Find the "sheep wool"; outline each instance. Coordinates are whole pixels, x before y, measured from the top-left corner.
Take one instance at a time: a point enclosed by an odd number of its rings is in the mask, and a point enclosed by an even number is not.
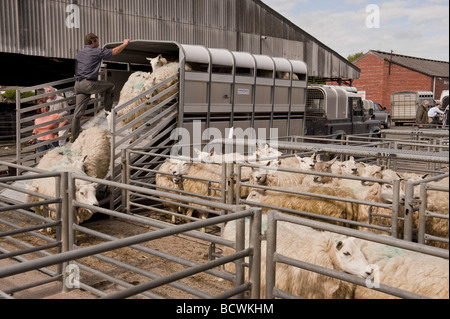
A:
[[[277,233],[277,253],[295,259],[327,268],[343,271],[336,255],[334,247],[340,241],[354,241],[354,239],[328,232],[323,232],[304,226],[283,222],[278,222]],[[303,298],[316,299],[349,299],[353,298],[355,288],[354,284],[284,264],[279,262],[276,267],[275,282],[278,289]],[[357,250],[351,263],[356,264],[354,275],[366,276],[365,270],[368,264],[358,247],[354,246]],[[266,241],[262,241],[261,254],[261,298],[265,298],[266,283],[265,279],[266,265]],[[222,238],[235,241],[236,222],[232,221],[226,224],[223,230]],[[233,248],[222,246],[223,255],[228,255],[234,252]],[[225,270],[235,272],[234,263],[225,264]],[[262,215],[262,233],[266,227],[267,215]],[[246,248],[248,245],[249,223],[246,219]],[[248,279],[248,269],[246,275]]]
[[[357,221],[359,217],[359,205],[353,203],[333,200],[322,198],[317,198],[305,195],[300,195],[266,190],[264,191],[253,189],[247,198],[247,201],[251,201],[251,206],[258,206],[258,204],[262,204],[263,213],[267,213],[269,209],[263,205],[270,205],[282,208],[313,213],[319,217],[322,215],[350,220]],[[282,188],[284,190],[308,193],[313,193],[344,198],[355,198],[353,194],[350,190],[343,188],[298,185]],[[339,226],[343,223],[337,223]]]
[[[357,240],[361,248],[369,263],[376,266],[374,280],[378,274],[380,283],[432,298],[441,299],[449,299],[449,260],[445,259],[407,250],[363,240]],[[355,292],[355,299],[376,299],[397,298],[362,286],[357,286]]]
[[[87,175],[96,178],[103,179],[108,175],[111,158],[111,143],[106,131],[97,126],[94,126],[82,132],[71,147],[72,154],[78,154],[80,157],[85,158],[84,163],[84,169]]]

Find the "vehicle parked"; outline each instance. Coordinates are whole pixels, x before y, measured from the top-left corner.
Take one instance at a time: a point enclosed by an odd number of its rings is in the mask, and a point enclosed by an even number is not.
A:
[[[434,96],[433,92],[429,91],[403,91],[401,92],[396,92],[391,95],[391,108],[390,113],[392,122],[396,125],[402,125],[408,123],[413,124],[416,120],[416,115],[418,107],[422,104],[424,100],[428,100],[430,108],[434,106]]]
[[[392,123],[390,114],[387,110],[386,112],[386,107],[383,107],[381,104],[374,102],[374,106],[373,111],[374,119],[379,120],[384,128],[388,129],[390,128]]]
[[[372,118],[371,111],[366,112],[362,98],[357,92],[356,88],[351,87],[324,85],[309,85],[306,108],[306,135],[311,135],[332,136],[333,138],[340,139],[347,135],[368,133],[373,137],[379,137],[381,129],[381,122]]]

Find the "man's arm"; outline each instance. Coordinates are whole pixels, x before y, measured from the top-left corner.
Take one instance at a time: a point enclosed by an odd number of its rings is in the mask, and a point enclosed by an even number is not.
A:
[[[130,41],[129,39],[125,39],[121,45],[113,49],[113,56],[120,54],[125,48],[129,43]]]

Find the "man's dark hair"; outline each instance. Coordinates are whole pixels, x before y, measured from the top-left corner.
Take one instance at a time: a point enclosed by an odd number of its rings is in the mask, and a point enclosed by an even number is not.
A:
[[[90,34],[86,35],[85,40],[85,45],[90,45],[94,42],[95,42],[96,39],[98,39],[98,35],[97,37],[94,33],[88,33]]]

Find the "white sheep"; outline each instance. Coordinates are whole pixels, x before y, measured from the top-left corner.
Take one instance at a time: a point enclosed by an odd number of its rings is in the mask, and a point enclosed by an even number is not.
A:
[[[116,107],[117,108],[146,91],[146,90],[150,89],[152,83],[147,80],[150,78],[150,73],[146,72],[139,71],[131,74],[127,81],[122,88],[120,95],[119,101]],[[142,98],[130,104],[118,111],[117,116],[121,117],[127,114],[131,114],[128,117],[124,118],[121,122],[122,125],[126,125],[143,114],[147,111],[152,108],[152,104],[147,104],[146,106],[135,112],[132,111],[139,106],[147,101],[148,97],[142,97]],[[139,122],[133,125],[131,129],[132,131],[143,125],[143,121],[139,121]],[[107,116],[109,128],[111,131],[112,127],[112,121],[111,114],[108,114]]]
[[[336,160],[333,164],[331,168],[331,172],[334,174],[355,175],[356,175],[358,171],[357,169],[357,165],[353,156],[351,156],[348,160],[344,161],[340,161]]]
[[[157,186],[169,188],[174,189],[174,191],[169,191],[165,189],[155,188],[159,191],[174,193],[178,192],[175,190],[182,190],[181,178],[179,177],[190,167],[186,165],[187,162],[185,161],[169,158],[163,163],[162,163],[158,170],[159,173],[156,174],[155,183]],[[165,202],[163,202],[163,205],[173,212],[185,214],[185,209],[178,205]],[[172,202],[177,202],[176,200],[165,198],[160,198],[164,200],[168,200]],[[172,223],[175,223],[176,218],[173,214],[172,219]]]
[[[92,128],[84,130],[70,148],[72,153],[84,158],[84,170],[88,176],[101,179],[104,179],[107,175],[109,171],[111,158],[111,143],[106,131],[97,126],[90,127]]]
[[[49,151],[41,159],[37,167],[39,169],[55,172],[70,172],[85,176],[86,174],[83,168],[84,164],[81,158],[76,158],[71,156],[70,151],[64,148],[57,148]],[[96,194],[97,184],[76,179],[75,183],[76,185],[75,199],[80,202],[90,205],[98,205]],[[55,189],[56,178],[51,177],[42,179],[33,179],[32,184],[27,186],[27,190],[53,197],[56,196]],[[55,219],[57,218],[54,211],[56,208],[56,204],[52,204],[47,207],[40,205],[35,206],[33,209],[37,214]],[[76,223],[78,224],[88,219],[93,215],[92,211],[82,208],[78,208],[76,212]],[[27,195],[27,202],[36,202],[44,200],[37,196]]]
[[[322,232],[308,227],[280,221],[277,227],[277,238],[276,253],[298,260],[365,278],[369,275],[369,264],[360,250],[355,239],[328,232]],[[279,262],[276,266],[275,287],[289,293],[303,298],[318,299],[352,299],[355,288],[354,284],[284,264]],[[261,298],[265,298],[266,276],[266,242],[262,240],[261,253]],[[223,238],[234,241],[236,237],[236,222],[232,221],[226,224],[222,234]],[[230,248],[223,247],[224,255],[229,255],[234,251]],[[262,218],[263,233],[267,224],[265,214]],[[234,271],[234,264],[228,264],[224,267],[230,271]],[[246,222],[246,242],[248,247],[248,222]]]
[[[305,176],[302,182],[303,185],[326,184],[330,184],[334,183],[334,178],[327,176],[315,175],[311,174],[313,175],[309,175]],[[332,173],[331,170],[333,164],[337,161],[337,157],[335,157],[335,158],[329,161],[316,161],[315,165],[314,166],[314,171],[325,173]]]
[[[270,186],[281,186],[298,185],[302,184],[303,180],[307,175],[302,173],[296,173],[279,170],[265,169],[263,167],[258,170],[254,170],[252,176],[252,182],[259,185]],[[273,161],[265,164],[268,166],[273,167],[288,168],[292,168],[302,170],[313,170],[315,165],[314,158],[315,154],[310,157],[301,157],[295,154],[295,157],[284,158],[279,161]]]
[[[374,279],[383,284],[432,298],[441,299],[449,299],[449,260],[445,259],[382,244],[357,239],[357,241],[367,259],[368,263],[375,266],[373,274]],[[378,299],[397,298],[362,286],[357,286],[355,290],[355,299]]]
[[[359,205],[351,202],[326,199],[304,195],[300,195],[289,193],[283,193],[272,190],[255,189],[251,190],[246,200],[250,202],[249,206],[261,207],[264,214],[270,209],[263,205],[269,205],[281,208],[307,212],[317,215],[317,219],[321,219],[320,216],[327,216],[347,220],[358,221],[359,217]],[[349,199],[356,199],[352,191],[344,188],[324,187],[319,185],[315,186],[298,185],[283,188],[282,190],[325,195]],[[344,224],[339,222],[339,225]]]

